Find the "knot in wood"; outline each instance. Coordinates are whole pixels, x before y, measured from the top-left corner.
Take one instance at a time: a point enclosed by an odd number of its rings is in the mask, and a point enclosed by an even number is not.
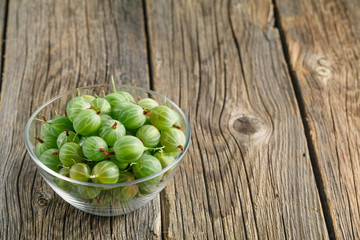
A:
[[[252,135],[256,133],[260,130],[262,129],[263,125],[261,121],[259,119],[251,117],[244,116],[239,118],[238,118],[234,121],[233,126],[234,129],[241,134]]]
[[[39,199],[38,197],[37,203],[41,206],[45,206],[47,204],[47,200],[44,198],[40,197]]]

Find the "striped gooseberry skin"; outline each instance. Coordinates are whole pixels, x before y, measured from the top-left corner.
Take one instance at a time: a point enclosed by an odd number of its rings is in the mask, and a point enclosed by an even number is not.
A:
[[[179,149],[181,149],[182,152],[183,150],[183,148],[186,142],[186,138],[184,133],[180,130],[175,128],[169,128],[171,129],[164,130],[161,134],[160,138],[160,142],[162,146],[165,146],[165,150],[168,152],[175,152]]]
[[[146,115],[145,117],[144,110],[139,106],[134,104],[130,104],[130,105],[125,106],[119,114],[118,116],[118,120],[128,129],[136,129],[140,127],[145,124],[146,119]]]
[[[65,116],[57,116],[53,119],[46,122],[49,124],[50,124],[50,130],[52,135],[56,137],[66,129],[71,130],[73,130],[73,125],[69,118]]]
[[[115,143],[113,148],[115,153],[116,160],[120,163],[130,163],[134,162],[140,158],[143,153],[146,149],[141,141],[137,138],[133,136],[127,135],[118,139]]]
[[[91,109],[85,109],[78,113],[76,117],[73,122],[74,128],[77,133],[83,135],[89,135],[97,132],[99,129],[101,125],[101,119],[98,113]]]
[[[85,109],[87,109],[91,107],[91,105],[89,101],[82,97],[78,96],[79,97],[75,97],[70,100],[67,105],[66,110],[67,115],[71,122],[74,122],[75,118],[79,112],[80,112]]]
[[[109,102],[106,99],[98,97],[91,102],[91,104],[95,110],[100,108],[102,116],[103,115],[110,115],[111,113],[111,106]]]
[[[158,102],[157,102],[154,100],[150,98],[144,98],[140,100],[137,103],[139,106],[146,110],[150,110],[158,106],[159,106]]]
[[[158,152],[154,154],[154,158],[155,156],[160,162],[163,169],[169,165],[173,162],[175,161],[175,159],[173,155],[165,152]]]
[[[46,166],[52,170],[56,172],[58,172],[60,168],[59,167],[59,158],[58,153],[59,155],[59,149],[56,148],[52,148],[47,150],[40,156],[39,160]]]
[[[127,106],[131,105],[135,105],[134,104],[128,101],[124,101],[122,102],[121,102],[112,107],[112,111],[111,115],[113,119],[118,119],[118,117],[121,111],[122,112]]]
[[[114,189],[112,194],[114,200],[114,204],[126,205],[127,204],[135,197],[138,192],[138,185],[136,184],[132,184],[132,185],[121,187]],[[118,183],[128,182],[131,181],[135,180],[135,178],[132,172],[126,171],[121,171],[120,170]]]
[[[53,135],[52,132],[51,128],[51,124],[47,122],[44,122],[44,123],[41,128],[41,136],[48,136]]]
[[[171,128],[175,123],[177,119],[177,116],[175,115],[173,110],[165,106],[159,106],[157,107],[156,107],[151,110],[150,119],[151,123],[157,128],[160,130],[165,130]]]
[[[128,101],[134,101],[134,99],[130,94],[122,92],[116,92],[108,94],[104,97],[110,104],[112,108],[113,107],[121,102]]]
[[[77,186],[78,193],[79,193],[82,198],[87,199],[92,199],[98,196],[100,193],[102,189],[97,187],[85,186]]]
[[[110,123],[108,123],[109,120],[113,120],[113,118],[111,116],[107,115],[100,115],[101,121],[101,126],[103,126]]]
[[[70,131],[66,129],[66,130],[59,134],[59,135],[56,142],[59,149],[63,146],[62,145],[68,142],[72,142],[79,143],[80,139],[79,138],[74,131]]]
[[[101,161],[95,165],[92,171],[92,174],[91,178],[94,183],[110,184],[117,183],[117,182],[119,178],[119,170],[116,164],[110,161]]]
[[[108,149],[107,143],[100,137],[96,136],[91,136],[86,139],[82,146],[82,150],[85,157],[94,161],[98,161],[103,160],[106,156],[105,151],[101,151],[101,149],[103,149],[107,151]]]
[[[64,190],[68,191],[72,191],[71,190],[73,186],[71,183],[61,179],[56,179],[56,181],[55,181],[58,187],[59,187]],[[61,175],[68,177],[70,176],[70,169],[68,168],[61,168],[58,173]]]
[[[140,139],[145,147],[149,147],[151,148],[155,147],[159,144],[160,140],[160,134],[159,130],[155,127],[151,125],[145,125],[141,127],[137,130],[136,137]]]
[[[100,129],[99,134],[100,137],[104,139],[108,146],[113,146],[117,139],[118,139],[126,134],[126,130],[122,123],[116,120],[108,120],[108,122],[104,123]]]
[[[65,166],[67,167],[71,167],[74,164],[82,161],[83,157],[84,157],[80,146],[76,143],[72,142],[68,142],[70,143],[66,143],[60,148],[59,155],[60,162]]]
[[[90,178],[91,170],[89,166],[87,164],[83,163],[74,163],[76,164],[72,165],[69,172],[70,178],[81,181],[87,182]]]
[[[162,170],[162,168],[161,164],[157,158],[153,156],[144,154],[135,163],[132,167],[132,170],[134,175],[136,179],[140,179],[149,176],[158,172]],[[142,194],[148,194],[152,192],[153,192],[156,187],[156,186],[160,181],[162,177],[162,175],[158,175],[160,176],[155,177],[144,182],[139,183],[139,189]]]
[[[47,150],[53,148],[57,148],[56,139],[57,138],[51,135],[47,135],[49,136],[45,136],[42,138],[35,138],[38,142],[36,146],[36,151],[38,155],[39,156],[40,156]]]

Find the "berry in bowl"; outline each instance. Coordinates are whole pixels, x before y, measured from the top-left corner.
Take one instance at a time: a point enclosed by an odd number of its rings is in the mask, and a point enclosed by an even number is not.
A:
[[[167,184],[173,177],[189,147],[190,139],[190,129],[188,120],[182,110],[170,100],[155,92],[137,87],[122,85],[115,88],[114,81],[112,85],[100,85],[78,89],[64,93],[49,100],[35,111],[27,123],[25,134],[25,145],[40,174],[55,192],[67,202],[81,210],[92,214],[104,216],[114,216],[128,213],[143,206],[155,197]]]

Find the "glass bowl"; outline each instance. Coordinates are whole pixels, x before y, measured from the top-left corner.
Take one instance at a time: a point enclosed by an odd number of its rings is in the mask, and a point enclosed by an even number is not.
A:
[[[172,163],[160,171],[148,177],[124,183],[108,184],[100,184],[78,181],[65,176],[61,175],[45,166],[40,160],[35,150],[36,144],[35,137],[40,136],[40,130],[42,123],[34,118],[41,118],[41,115],[45,115],[48,119],[52,119],[58,114],[63,115],[68,101],[77,95],[77,89],[61,94],[49,100],[35,111],[27,122],[25,132],[25,145],[40,174],[55,192],[68,203],[81,210],[95,215],[106,216],[113,216],[125,214],[134,211],[147,203],[155,197],[169,182],[174,176],[184,156],[188,149],[190,141],[190,128],[188,120],[182,110],[173,102],[166,98],[166,105],[178,113],[182,122],[181,126],[186,136],[186,143],[184,147],[184,151],[179,154]],[[122,85],[117,87],[117,91],[128,91],[135,99],[139,96],[143,98],[148,97],[152,98],[161,104],[165,101],[165,97],[153,91],[133,86]],[[96,94],[102,97],[104,92],[107,93],[114,92],[111,84],[79,88],[82,95],[92,95]],[[139,186],[146,186],[146,191],[139,191]],[[153,184],[155,178],[161,178],[160,182]]]

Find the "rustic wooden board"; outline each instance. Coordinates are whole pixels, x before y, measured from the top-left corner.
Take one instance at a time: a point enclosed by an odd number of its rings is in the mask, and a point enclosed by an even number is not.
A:
[[[359,99],[360,79],[359,75],[360,63],[359,57],[360,53],[360,5],[358,1],[352,0],[337,1],[333,0],[312,0],[298,1],[288,0],[286,1],[277,1],[280,22],[288,48],[289,59],[302,102],[305,116],[306,128],[312,151],[312,159],[318,175],[319,188],[322,192],[322,196],[325,213],[328,218],[331,236],[340,239],[360,239],[360,193],[359,189],[360,181],[360,158],[359,143],[360,136]]]
[[[274,26],[272,2],[267,0],[245,1],[155,1],[148,1],[146,5],[150,45],[151,67],[154,89],[179,103],[189,118],[192,128],[192,144],[179,172],[174,181],[162,194],[162,223],[165,238],[208,239],[266,239],[327,239],[328,235],[311,165],[301,118],[283,54],[278,30]]]
[[[77,210],[59,198],[41,178],[24,147],[24,130],[26,122],[32,112],[46,100],[60,93],[75,87],[109,82],[112,73],[119,82],[146,87],[149,87],[148,70],[142,1],[125,0],[119,1],[30,1],[10,0],[4,75],[1,107],[0,130],[0,151],[2,156],[0,162],[0,239],[111,239],[142,239],[159,238],[161,234],[161,217],[159,197],[142,209],[126,216],[109,218],[92,216]]]

